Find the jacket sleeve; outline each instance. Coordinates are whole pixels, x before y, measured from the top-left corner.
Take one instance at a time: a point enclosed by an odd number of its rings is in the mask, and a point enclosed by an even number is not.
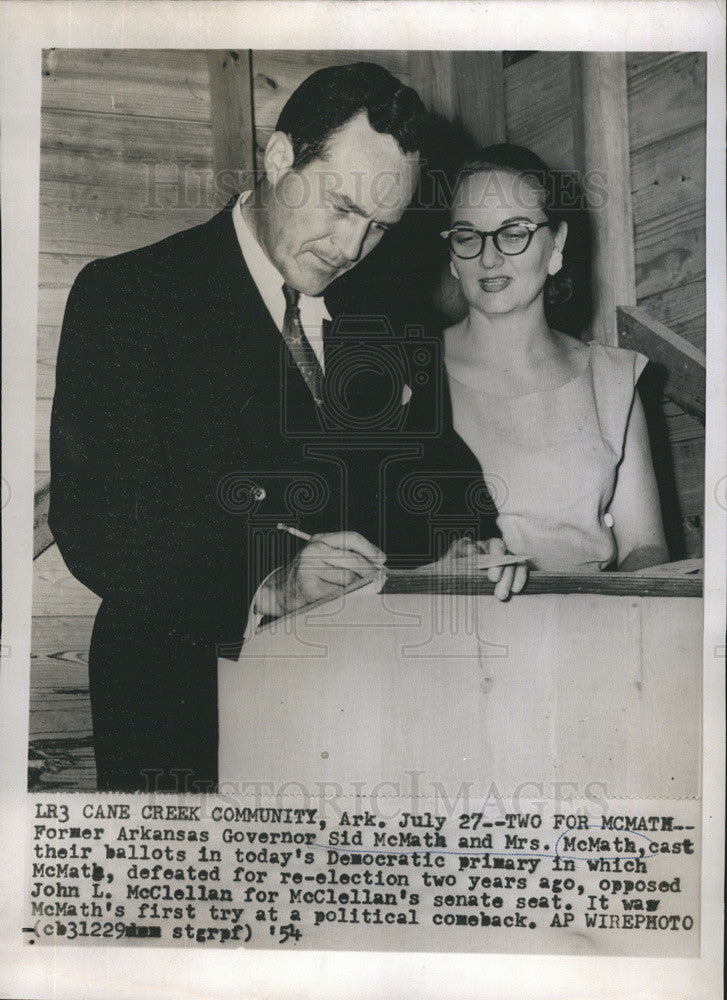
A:
[[[71,291],[65,313],[59,350],[51,425],[51,490],[49,524],[64,560],[75,577],[102,598],[147,609],[182,623],[187,631],[204,630],[238,619],[243,630],[251,590],[247,587],[242,556],[213,519],[183,510],[165,481],[164,433],[158,403],[163,370],[155,337],[143,334],[144,301],[132,301],[135,284],[108,277],[113,270],[96,261],[81,272]],[[150,331],[155,319],[148,317]]]

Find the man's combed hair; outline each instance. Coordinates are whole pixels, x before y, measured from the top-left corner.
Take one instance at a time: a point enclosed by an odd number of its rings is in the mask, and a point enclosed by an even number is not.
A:
[[[404,85],[386,69],[374,63],[361,62],[353,64],[323,68],[313,73],[296,89],[283,108],[277,121],[277,130],[284,132],[290,137],[294,151],[294,168],[300,169],[313,160],[325,156],[327,143],[333,134],[361,111],[366,111],[370,125],[377,132],[392,135],[403,152],[415,152],[421,148],[424,127],[425,109],[416,91]]]

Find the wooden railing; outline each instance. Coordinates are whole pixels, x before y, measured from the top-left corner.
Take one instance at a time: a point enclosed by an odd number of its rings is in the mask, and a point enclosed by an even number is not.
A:
[[[49,478],[35,490],[34,505],[34,522],[33,555],[34,560],[54,543],[53,536],[48,524],[48,519],[50,496],[50,480]]]
[[[619,341],[620,346],[638,350],[649,358],[652,363],[662,368],[666,376],[663,391],[667,398],[704,424],[706,412],[706,357],[704,353],[660,322],[654,319],[642,309],[635,307],[618,307],[617,314]]]

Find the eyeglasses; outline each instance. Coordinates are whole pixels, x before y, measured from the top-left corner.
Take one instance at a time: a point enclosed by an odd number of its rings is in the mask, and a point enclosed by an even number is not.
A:
[[[492,236],[496,249],[504,255],[517,255],[523,253],[528,247],[536,231],[550,224],[548,221],[537,223],[526,221],[505,225],[493,231],[479,231],[471,227],[459,227],[439,233],[442,238],[448,240],[451,251],[458,257],[465,259],[477,258],[482,253],[487,236]]]

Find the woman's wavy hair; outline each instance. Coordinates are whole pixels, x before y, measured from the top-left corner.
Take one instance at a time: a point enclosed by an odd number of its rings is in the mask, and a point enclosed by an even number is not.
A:
[[[542,192],[542,207],[553,233],[557,232],[561,222],[568,222],[575,209],[583,211],[583,198],[572,176],[552,169],[530,149],[514,144],[502,143],[491,145],[480,150],[476,157],[463,164],[457,173],[452,196],[452,202],[466,179],[480,173],[496,170],[531,179]],[[546,304],[553,305],[568,302],[573,295],[575,262],[569,250],[574,242],[568,235],[563,252],[563,266],[557,274],[547,278],[544,291]]]

